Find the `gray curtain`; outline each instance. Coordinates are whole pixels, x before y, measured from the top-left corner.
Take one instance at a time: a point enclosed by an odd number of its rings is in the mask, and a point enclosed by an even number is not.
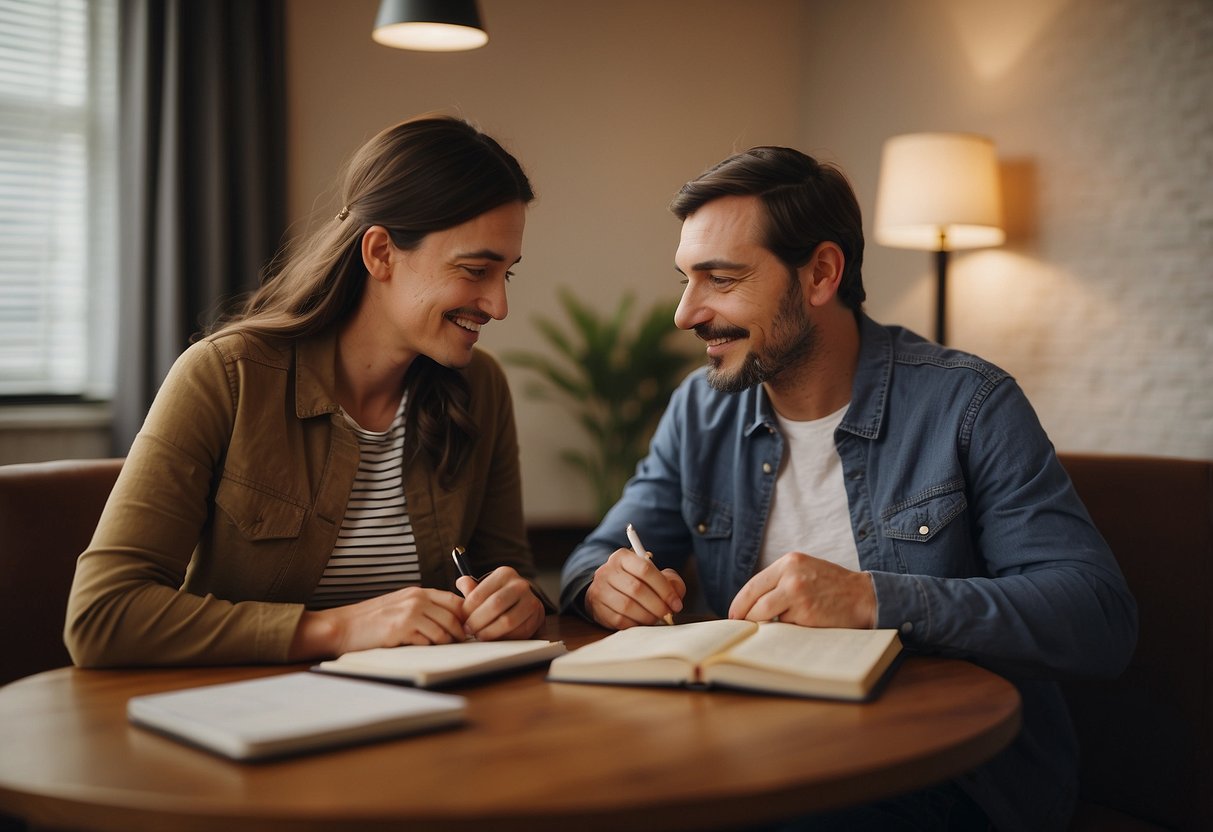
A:
[[[114,403],[114,454],[125,455],[168,368],[193,337],[229,305],[233,298],[256,287],[261,272],[281,243],[284,226],[285,85],[282,0],[120,0],[120,240],[118,373]]]

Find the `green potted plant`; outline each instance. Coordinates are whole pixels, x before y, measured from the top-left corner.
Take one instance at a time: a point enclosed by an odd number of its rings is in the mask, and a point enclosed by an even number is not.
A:
[[[698,358],[675,345],[677,332],[671,321],[678,301],[660,302],[640,316],[633,316],[634,296],[625,293],[614,311],[602,316],[566,289],[559,291],[559,299],[572,328],[567,331],[546,316],[534,316],[534,323],[557,357],[526,351],[511,351],[501,354],[505,362],[534,371],[539,377],[524,389],[533,399],[562,401],[591,439],[592,450],[565,449],[560,452],[561,459],[586,477],[592,489],[598,519],[613,505],[640,458],[646,453],[649,440],[672,392]]]

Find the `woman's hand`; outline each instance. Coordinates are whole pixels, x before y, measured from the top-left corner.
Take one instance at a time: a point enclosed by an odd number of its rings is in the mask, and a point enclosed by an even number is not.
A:
[[[411,644],[437,644],[465,640],[465,600],[448,591],[418,587],[407,587],[358,603],[325,610],[303,612],[289,651],[288,661],[300,661],[331,657],[355,650]]]
[[[512,567],[502,566],[491,572],[478,583],[471,577],[459,577],[456,585],[465,596],[463,603],[464,632],[482,641],[529,638],[537,632],[544,622],[545,614],[543,604],[531,590],[530,583],[519,575]]]

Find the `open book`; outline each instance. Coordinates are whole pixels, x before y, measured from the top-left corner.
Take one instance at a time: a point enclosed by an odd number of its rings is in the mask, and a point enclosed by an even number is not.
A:
[[[126,712],[131,722],[234,759],[250,760],[406,734],[459,723],[464,720],[466,701],[463,697],[303,672],[297,672],[129,698]]]
[[[661,627],[637,627],[619,631],[552,661],[548,676],[549,680],[625,684],[718,686],[803,696],[856,700],[868,699],[902,650],[896,629],[866,630],[804,627],[785,623],[760,623],[724,619]]]
[[[313,669],[325,672],[376,678],[408,683],[421,687],[430,687],[541,663],[568,652],[563,642],[540,640],[471,641],[434,645],[409,645],[348,652],[335,659],[322,662]]]

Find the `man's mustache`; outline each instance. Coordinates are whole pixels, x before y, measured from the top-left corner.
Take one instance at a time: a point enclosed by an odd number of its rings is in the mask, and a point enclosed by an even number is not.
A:
[[[696,336],[705,341],[720,339],[739,339],[748,337],[749,333],[748,330],[738,327],[712,327],[706,324],[700,324],[693,328]]]

